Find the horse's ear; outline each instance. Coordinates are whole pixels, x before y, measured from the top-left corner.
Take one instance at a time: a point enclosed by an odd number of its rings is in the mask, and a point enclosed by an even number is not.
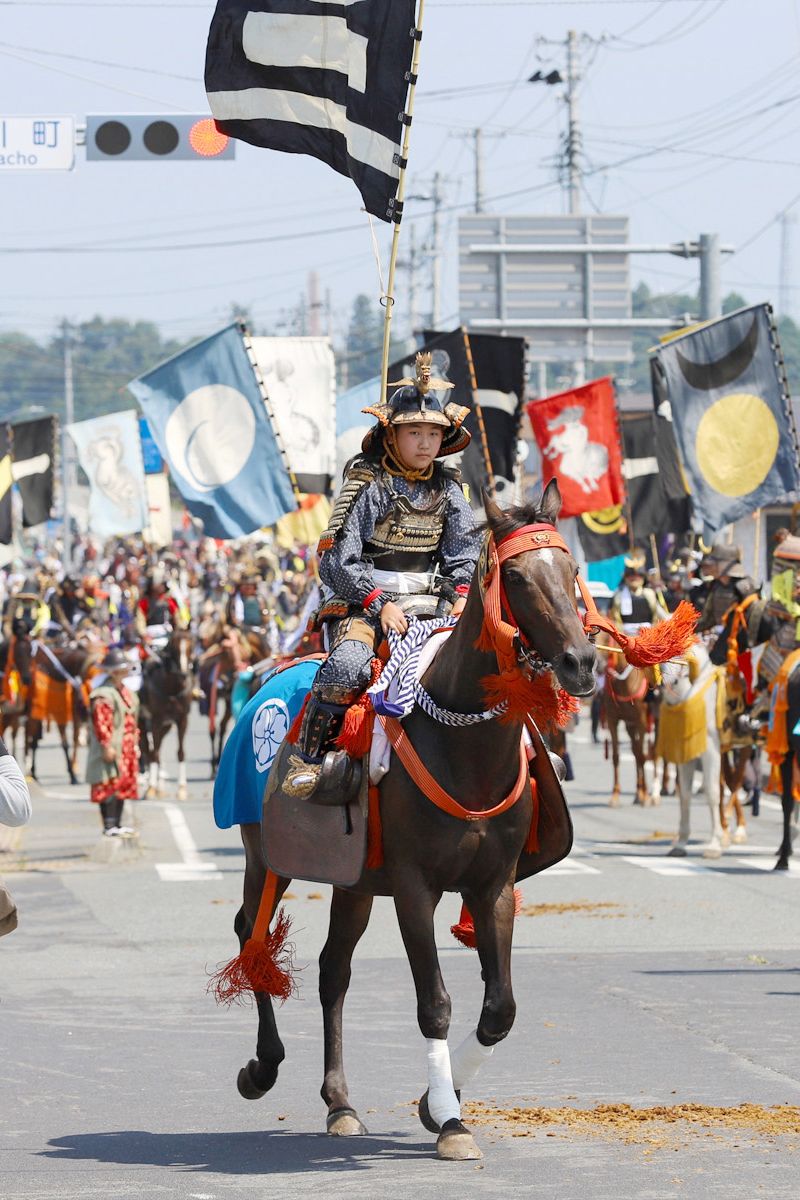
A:
[[[494,528],[504,519],[505,515],[503,511],[495,501],[488,490],[484,486],[482,493],[483,504],[487,519],[491,527]]]
[[[555,524],[562,506],[562,499],[557,479],[553,477],[544,490],[538,507],[548,521]]]

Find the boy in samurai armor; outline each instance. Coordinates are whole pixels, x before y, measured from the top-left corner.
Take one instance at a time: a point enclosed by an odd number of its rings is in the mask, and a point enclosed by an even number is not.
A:
[[[433,617],[451,609],[456,615],[463,608],[480,549],[481,537],[459,481],[459,473],[436,460],[465,449],[471,435],[461,427],[469,409],[453,403],[442,403],[435,394],[454,385],[431,377],[431,355],[419,353],[416,362],[416,380],[402,380],[388,402],[362,410],[378,418],[362,445],[363,454],[351,460],[329,526],[319,542],[322,603],[317,620],[326,629],[330,654],[318,675],[306,709],[298,748],[306,770],[294,774],[291,791],[321,804],[345,804],[358,784],[359,766],[336,743],[346,710],[370,685],[372,663],[377,647],[390,630],[405,634],[409,615]]]

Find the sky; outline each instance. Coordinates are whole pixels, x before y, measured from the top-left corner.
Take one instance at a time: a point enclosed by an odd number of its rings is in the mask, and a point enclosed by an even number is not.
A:
[[[632,242],[674,242],[716,231],[737,253],[724,257],[723,289],[740,291],[752,302],[778,299],[782,211],[800,210],[800,0],[474,0],[427,0],[408,180],[409,196],[428,196],[436,169],[445,177],[443,324],[458,323],[456,239],[458,214],[474,205],[473,129],[483,129],[485,209],[512,214],[565,212],[565,199],[553,164],[566,121],[561,88],[527,82],[535,69],[564,68],[566,32],[579,32],[583,73],[578,102],[584,155],[584,209],[629,215]],[[45,340],[63,317],[79,322],[95,315],[153,320],[170,337],[204,336],[227,322],[233,302],[249,307],[256,321],[277,333],[315,270],[330,300],[331,332],[339,339],[346,329],[354,296],[364,292],[377,301],[382,289],[367,218],[354,185],[315,160],[238,145],[235,163],[87,163],[80,148],[72,173],[0,172],[0,330],[16,329]],[[0,0],[0,115],[55,114],[205,113],[202,64],[213,4],[187,0]],[[697,288],[697,264],[669,256],[635,257],[631,275],[660,293]],[[418,244],[430,234],[430,202],[411,199],[406,206],[401,254],[408,251],[413,224]],[[398,278],[395,318],[402,333],[409,322],[407,270]],[[375,223],[382,270],[387,262],[388,226]],[[420,310],[427,308],[428,267],[418,276]],[[800,271],[800,229],[797,225],[793,258]]]

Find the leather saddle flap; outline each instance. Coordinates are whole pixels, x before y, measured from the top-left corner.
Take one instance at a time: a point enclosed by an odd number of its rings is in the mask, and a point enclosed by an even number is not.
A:
[[[520,881],[546,869],[567,857],[572,847],[573,837],[572,824],[563,790],[539,732],[535,725],[529,728],[536,754],[531,763],[531,773],[537,785],[539,801],[539,817],[538,826],[539,848],[535,853],[523,853],[518,861],[516,880]]]
[[[292,796],[285,789],[285,781],[297,764],[297,747],[284,742],[277,754],[268,776],[263,803],[262,832],[264,852],[268,866],[279,876],[347,887],[354,885],[362,875],[366,858],[368,829],[368,767],[365,761],[359,798],[349,804],[340,806],[315,805],[305,798]]]

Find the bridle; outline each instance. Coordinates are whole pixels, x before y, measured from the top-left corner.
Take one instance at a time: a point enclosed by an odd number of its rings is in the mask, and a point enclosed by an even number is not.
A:
[[[532,647],[511,610],[502,577],[502,567],[504,563],[525,553],[554,549],[570,555],[569,547],[552,524],[543,522],[524,526],[498,540],[490,533],[485,544],[481,561],[486,563],[480,580],[484,604],[484,630],[481,648],[495,650],[501,672],[518,669],[533,677],[554,669],[540,653]],[[597,631],[602,629],[617,638],[619,633],[612,621],[599,612],[584,580],[578,574],[577,583],[586,612],[577,614],[582,621],[588,640],[593,641]]]

